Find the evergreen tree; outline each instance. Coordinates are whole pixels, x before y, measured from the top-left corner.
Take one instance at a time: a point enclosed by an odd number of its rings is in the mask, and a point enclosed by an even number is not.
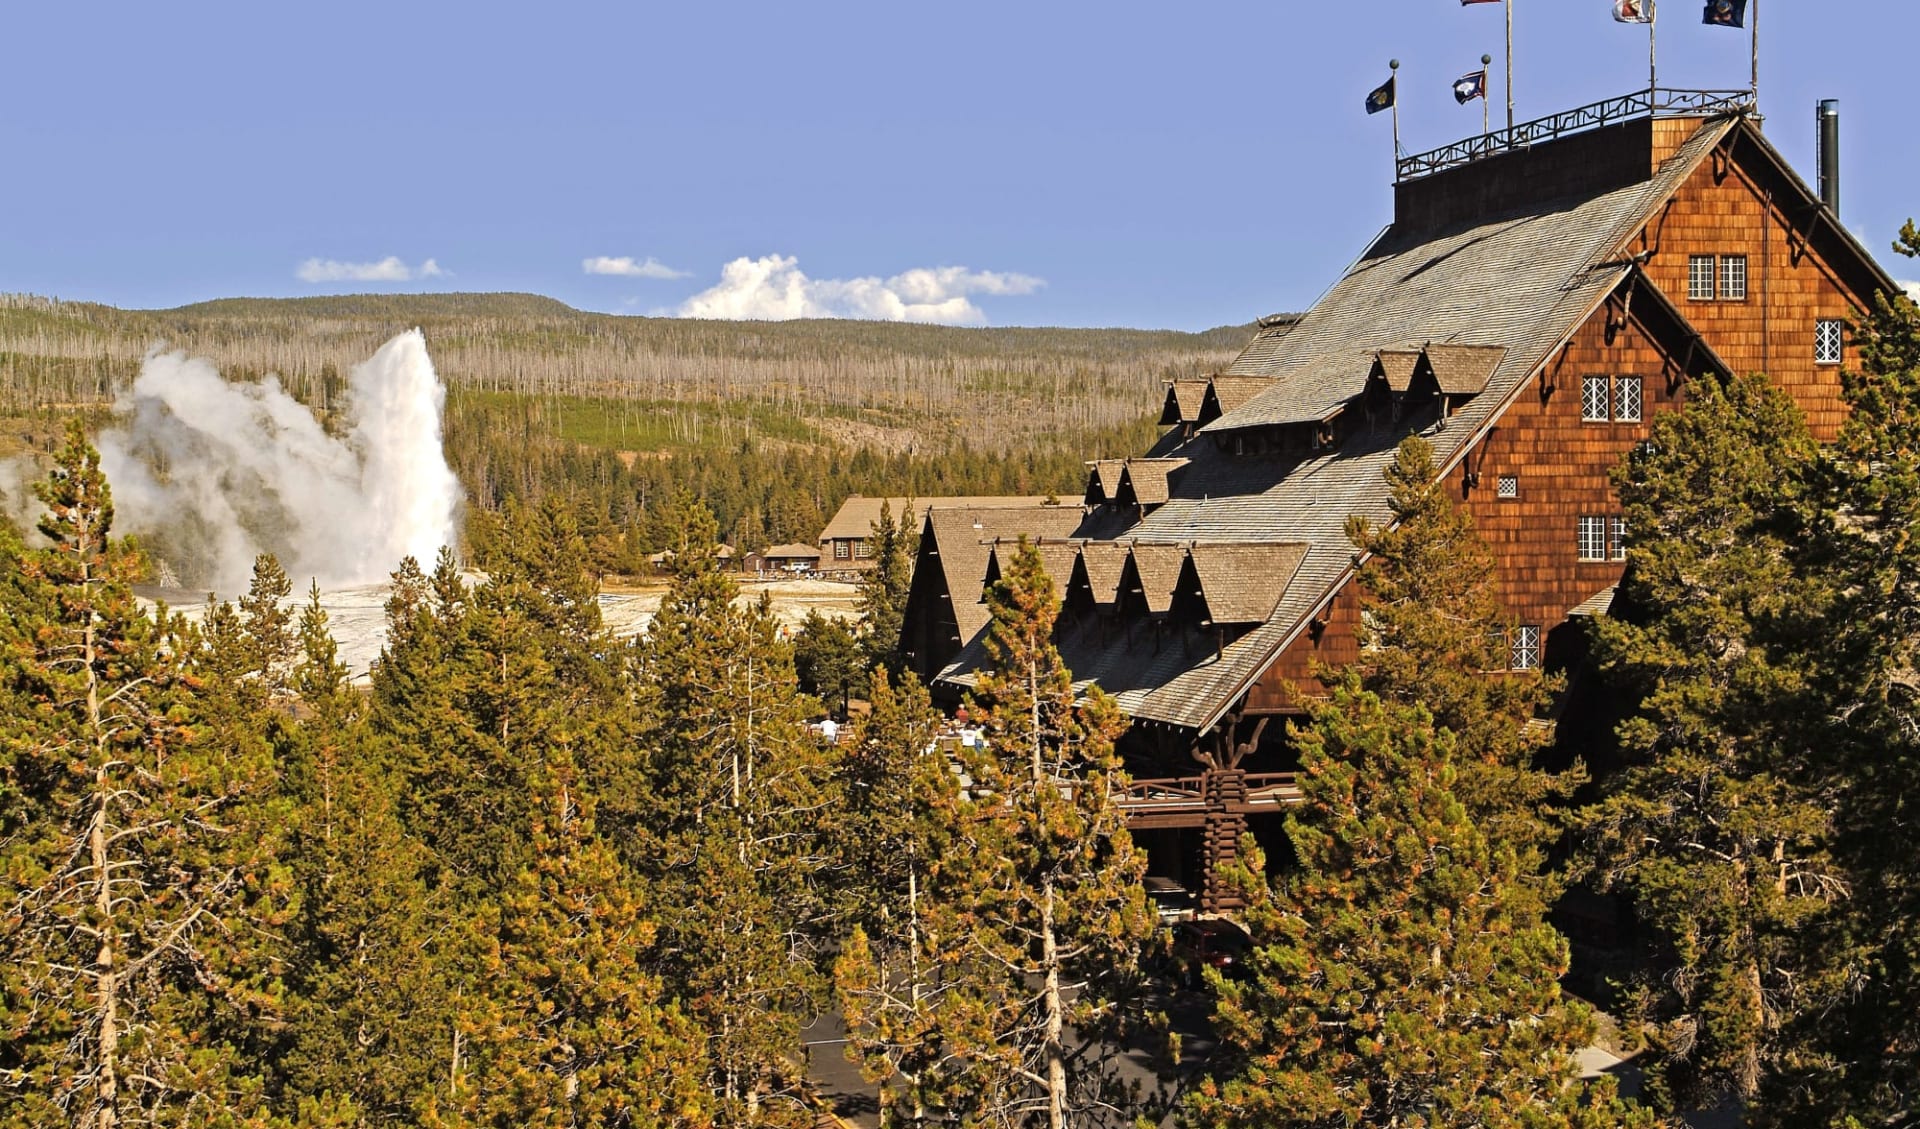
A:
[[[1655,1099],[1676,1108],[1698,1108],[1731,1096],[1750,1100],[1767,1077],[1798,1052],[1784,1030],[1793,1015],[1832,1003],[1845,962],[1805,951],[1799,939],[1840,898],[1845,882],[1830,854],[1831,797],[1809,724],[1824,715],[1802,661],[1822,596],[1795,559],[1810,539],[1795,493],[1817,451],[1792,399],[1756,377],[1696,384],[1684,411],[1659,417],[1650,443],[1614,476],[1633,538],[1615,615],[1593,623],[1596,664],[1636,707],[1617,733],[1626,765],[1607,780],[1604,796],[1579,816],[1588,847],[1584,866],[1599,888],[1621,891],[1663,942],[1636,1000],[1655,1053],[1648,1080]]]
[[[1071,677],[1051,641],[1058,607],[1037,550],[1024,543],[1002,579],[989,591],[991,668],[976,688],[986,706],[984,746],[960,752],[969,783],[951,834],[965,839],[967,850],[947,852],[922,908],[926,957],[941,991],[894,1036],[876,1024],[876,1034],[897,1042],[909,1034],[922,1044],[905,1052],[916,1077],[902,1080],[901,1102],[968,1125],[1041,1124],[1051,1127],[1128,1123],[1138,1096],[1113,1073],[1119,1040],[1137,1018],[1129,992],[1152,921],[1141,884],[1145,858],[1134,849],[1115,799],[1125,780],[1113,743],[1124,724],[1111,698],[1093,688],[1077,703]],[[855,994],[886,989],[889,974],[854,947],[841,979]]]
[[[268,699],[276,699],[288,694],[292,663],[298,643],[293,630],[293,609],[286,603],[292,591],[291,582],[276,558],[267,552],[256,559],[248,593],[239,599],[239,612],[244,621],[245,651],[250,675],[258,680]]]
[[[486,992],[463,1022],[468,1047],[450,1098],[429,1113],[427,1126],[495,1126],[501,1129],[704,1127],[713,1123],[693,1026],[662,999],[661,985],[639,963],[656,936],[621,865],[594,833],[591,800],[582,792],[564,742],[550,747],[531,837],[531,860],[501,900],[484,908],[478,922]]]
[[[1387,471],[1392,521],[1378,528],[1358,516],[1349,520],[1348,537],[1365,558],[1361,567],[1360,669],[1364,688],[1391,702],[1425,706],[1438,726],[1454,732],[1463,759],[1456,767],[1455,792],[1479,824],[1497,840],[1518,850],[1527,873],[1538,871],[1544,851],[1561,833],[1549,805],[1568,796],[1585,776],[1580,770],[1554,775],[1535,766],[1548,731],[1528,725],[1560,681],[1529,670],[1488,676],[1509,666],[1508,641],[1512,625],[1499,600],[1495,559],[1464,508],[1437,484],[1431,445],[1415,434],[1402,441]]]
[[[1287,829],[1300,865],[1271,884],[1263,877],[1264,859],[1255,847],[1235,875],[1249,902],[1244,916],[1256,942],[1249,981],[1218,981],[1219,1070],[1190,1099],[1184,1123],[1198,1127],[1515,1127],[1652,1125],[1652,1117],[1617,1101],[1607,1086],[1584,1095],[1570,1087],[1576,1050],[1592,1036],[1592,1019],[1581,1005],[1561,998],[1556,981],[1568,966],[1566,942],[1543,920],[1515,851],[1484,834],[1454,792],[1457,740],[1420,707],[1382,701],[1350,674],[1333,685],[1331,699],[1310,706],[1310,724],[1298,731],[1303,803],[1288,816]]]
[[[807,1124],[799,1031],[813,1017],[824,986],[813,962],[827,923],[828,820],[832,817],[831,763],[807,730],[790,657],[766,605],[737,607],[735,584],[717,565],[711,516],[696,504],[677,535],[672,584],[636,656],[647,799],[619,835],[633,866],[648,879],[655,902],[684,908],[663,922],[660,967],[669,989],[708,1035],[707,1062],[719,1125]]]
[[[942,1052],[936,1029],[944,980],[931,958],[923,902],[937,886],[958,832],[959,783],[946,750],[936,746],[937,718],[925,689],[912,678],[896,690],[883,667],[872,671],[868,692],[872,710],[855,731],[840,769],[846,812],[836,857],[848,878],[844,918],[851,923],[849,938],[835,964],[835,988],[849,1036],[848,1053],[870,1081],[881,1084],[884,1105],[896,1106],[893,1079],[900,1078],[905,1091],[896,1103],[910,1119],[926,1112],[913,1098]]]
[[[836,616],[826,616],[811,608],[793,640],[793,662],[800,689],[819,698],[828,709],[842,712],[850,688],[865,677],[861,641],[846,621]]]
[[[910,590],[916,532],[907,527],[911,504],[897,522],[888,501],[883,500],[880,513],[869,534],[873,565],[862,575],[859,585],[859,608],[863,626],[861,640],[868,665],[884,667],[897,678],[906,668],[901,648],[906,605]]]
[[[0,723],[9,786],[24,798],[22,826],[0,844],[0,1003],[5,1006],[0,1071],[8,1098],[0,1107],[0,1126],[261,1124],[265,1117],[257,1032],[280,1008],[271,941],[289,911],[290,891],[272,850],[271,768],[255,745],[224,747],[199,728],[182,663],[190,645],[173,619],[140,614],[128,585],[139,564],[127,546],[111,537],[113,508],[98,456],[75,421],[37,493],[48,509],[38,526],[49,546],[22,552],[9,570],[0,625],[8,706],[29,706]]]
[[[1830,493],[1819,498],[1822,521],[1807,540],[1812,547],[1831,546],[1832,556],[1814,561],[1811,571],[1826,578],[1834,599],[1807,649],[1816,667],[1821,709],[1804,711],[1831,723],[1815,737],[1817,756],[1839,768],[1834,844],[1851,886],[1846,920],[1802,935],[1829,964],[1843,962],[1855,978],[1836,1006],[1805,1011],[1793,1032],[1801,1055],[1765,1096],[1774,1124],[1913,1125],[1920,1117],[1920,848],[1913,832],[1913,798],[1920,790],[1920,591],[1920,393],[1920,306],[1900,295],[1881,295],[1856,328],[1863,368],[1843,374],[1851,415],[1824,470]],[[1893,248],[1907,257],[1920,256],[1920,230],[1909,220]]]

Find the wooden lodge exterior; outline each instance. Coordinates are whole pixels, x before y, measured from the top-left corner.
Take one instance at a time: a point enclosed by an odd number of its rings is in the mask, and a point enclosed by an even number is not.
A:
[[[1022,508],[1040,505],[1046,500],[1044,496],[973,496],[918,499],[900,497],[888,498],[853,495],[846,499],[819,535],[820,569],[836,571],[867,571],[875,565],[870,538],[884,505],[893,521],[901,528],[911,528],[929,507],[1004,508]]]
[[[1015,536],[1038,539],[1064,599],[1058,645],[1076,677],[1113,693],[1134,723],[1124,746],[1136,782],[1126,801],[1157,873],[1202,888],[1203,911],[1234,908],[1212,876],[1246,829],[1270,835],[1293,789],[1282,719],[1299,711],[1287,686],[1307,682],[1312,663],[1344,664],[1357,656],[1353,550],[1343,531],[1349,514],[1388,518],[1384,471],[1400,438],[1417,430],[1433,443],[1444,487],[1462,499],[1498,557],[1503,595],[1516,624],[1510,664],[1537,668],[1574,615],[1603,613],[1623,570],[1622,524],[1608,472],[1648,434],[1651,417],[1680,404],[1687,380],[1762,370],[1793,395],[1823,439],[1841,426],[1840,370],[1857,359],[1845,325],[1895,284],[1763,137],[1748,94],[1648,91],[1400,161],[1393,223],[1308,313],[1265,321],[1234,364],[1208,380],[1169,383],[1161,441],[1143,458],[1092,461],[1082,507],[999,511],[993,518],[927,517],[903,639],[914,666],[944,701],[958,702],[984,661],[982,591]]]

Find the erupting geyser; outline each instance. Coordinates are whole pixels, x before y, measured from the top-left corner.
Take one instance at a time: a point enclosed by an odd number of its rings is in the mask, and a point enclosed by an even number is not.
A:
[[[256,555],[272,551],[298,585],[311,576],[327,588],[379,581],[409,554],[428,567],[441,546],[455,543],[461,491],[441,448],[441,416],[445,394],[418,329],[396,336],[352,372],[337,439],[271,377],[258,384],[230,384],[207,361],[177,353],[151,355],[119,408],[122,420],[98,438],[103,464],[115,495],[117,529],[144,534],[185,584],[229,594],[245,589]]]

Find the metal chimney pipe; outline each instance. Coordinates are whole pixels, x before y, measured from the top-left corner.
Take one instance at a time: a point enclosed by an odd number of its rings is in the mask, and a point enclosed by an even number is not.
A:
[[[1817,139],[1820,197],[1837,221],[1840,209],[1839,104],[1838,99],[1826,99],[1819,102],[1817,108]]]

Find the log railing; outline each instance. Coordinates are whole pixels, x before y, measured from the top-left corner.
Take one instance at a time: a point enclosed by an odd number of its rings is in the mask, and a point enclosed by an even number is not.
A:
[[[1117,796],[1118,805],[1131,814],[1171,814],[1183,812],[1203,812],[1207,810],[1204,775],[1188,777],[1141,779],[1132,780]],[[1245,776],[1247,796],[1244,806],[1250,808],[1271,807],[1300,802],[1296,772],[1250,773]]]

